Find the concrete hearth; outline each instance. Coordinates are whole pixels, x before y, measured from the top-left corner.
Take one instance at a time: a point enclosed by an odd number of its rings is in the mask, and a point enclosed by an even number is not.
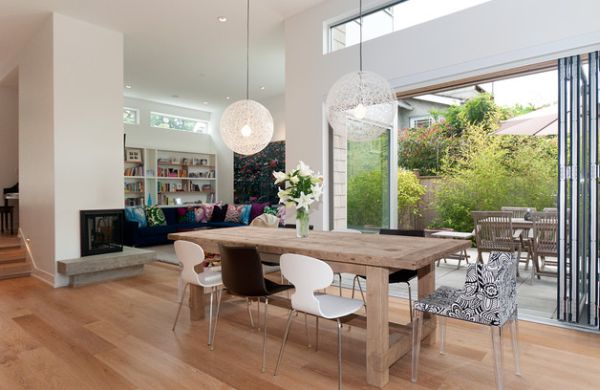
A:
[[[152,262],[156,260],[156,254],[154,251],[128,247],[123,247],[123,251],[119,252],[96,255],[67,260],[58,261],[58,272],[69,277],[69,286],[76,287],[96,283],[136,276],[142,273],[145,264]]]

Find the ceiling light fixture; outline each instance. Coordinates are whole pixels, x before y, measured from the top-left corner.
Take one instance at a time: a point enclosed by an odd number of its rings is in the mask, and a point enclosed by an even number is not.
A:
[[[226,100],[230,100],[230,97],[228,96],[227,95]]]
[[[270,141],[273,135],[273,119],[269,111],[261,104],[249,98],[249,62],[250,30],[249,26],[250,18],[250,5],[249,0],[247,0],[246,41],[246,99],[237,101],[228,106],[224,111],[220,123],[220,133],[223,140],[227,147],[239,154],[246,155],[252,155],[264,149]]]
[[[132,87],[132,85],[126,84],[125,87],[127,89],[131,89]]]
[[[388,129],[392,127],[396,108],[396,100],[386,79],[373,72],[363,71],[363,58],[362,54],[363,36],[363,25],[362,0],[359,0],[360,30],[359,53],[360,68],[358,72],[352,72],[341,77],[330,89],[326,101],[329,124],[337,131],[347,134],[348,139],[355,141],[365,141],[375,139]]]
[[[204,101],[203,103],[204,105],[208,105],[210,103],[208,101]]]
[[[227,22],[228,18],[227,20],[227,17],[223,16],[219,16],[218,15],[217,20],[222,23]]]
[[[265,90],[265,86],[261,86],[260,89],[261,90]]]

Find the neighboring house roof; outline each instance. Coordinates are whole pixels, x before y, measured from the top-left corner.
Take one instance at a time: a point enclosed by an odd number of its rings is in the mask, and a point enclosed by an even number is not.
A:
[[[412,111],[414,108],[410,103],[405,100],[400,99],[396,101],[399,107],[407,110]]]
[[[462,104],[469,99],[481,93],[487,92],[483,88],[478,85],[467,87],[446,91],[414,97],[414,99],[436,103],[446,105],[448,106],[453,105],[458,105]]]

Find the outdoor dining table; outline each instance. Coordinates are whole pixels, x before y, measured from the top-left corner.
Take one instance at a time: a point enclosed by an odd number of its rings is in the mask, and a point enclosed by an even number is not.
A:
[[[257,227],[230,228],[168,234],[171,240],[185,240],[197,243],[208,253],[219,254],[219,245],[239,245],[256,247],[260,253],[277,256],[286,253],[294,253],[315,257],[328,263],[334,271],[358,274],[367,276],[366,304],[368,309],[365,317],[355,318],[351,324],[366,327],[366,368],[367,384],[382,387],[389,383],[389,367],[412,349],[411,334],[412,325],[401,325],[389,322],[388,303],[389,282],[388,277],[391,272],[401,269],[418,270],[418,296],[423,297],[431,293],[435,288],[435,261],[470,247],[470,241],[367,234],[359,235],[341,232],[328,232],[312,231],[308,238],[297,238],[293,229],[277,229]],[[204,292],[196,289],[190,299],[191,318],[200,320],[204,315]],[[427,317],[424,322],[423,337],[435,337],[435,318]]]

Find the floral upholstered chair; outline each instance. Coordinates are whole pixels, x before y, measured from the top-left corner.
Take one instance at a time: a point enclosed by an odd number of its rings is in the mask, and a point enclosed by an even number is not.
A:
[[[518,259],[516,254],[500,252],[494,252],[490,256],[487,264],[470,264],[467,272],[465,284],[461,290],[448,287],[440,287],[430,295],[414,303],[412,377],[412,381],[416,382],[424,313],[439,315],[440,343],[440,353],[444,354],[445,342],[445,323],[447,317],[481,324],[490,326],[491,330],[497,389],[503,389],[502,362],[502,331],[505,324],[510,323],[515,364],[516,374],[520,375],[519,349],[518,342],[517,296],[516,291],[516,270]]]

